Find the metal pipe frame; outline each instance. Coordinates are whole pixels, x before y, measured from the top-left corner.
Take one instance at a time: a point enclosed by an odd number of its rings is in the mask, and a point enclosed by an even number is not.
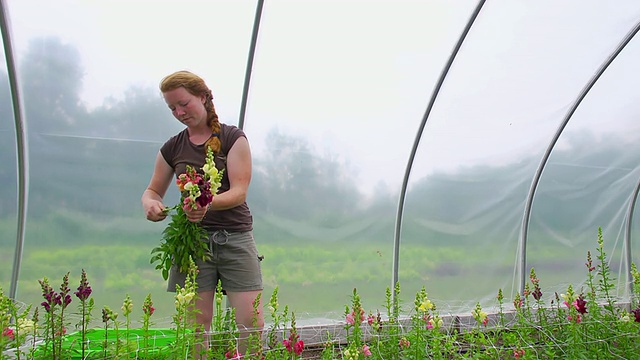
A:
[[[486,0],[480,0],[477,5],[452,51],[447,62],[442,70],[438,80],[432,92],[432,94],[416,135],[409,157],[405,172],[401,189],[396,218],[394,234],[394,242],[392,268],[392,278],[391,289],[395,288],[396,285],[399,280],[398,276],[399,264],[400,238],[401,233],[404,207],[409,178],[417,150],[423,133],[436,99],[454,61],[471,28],[478,16]]]
[[[28,195],[29,173],[29,159],[28,152],[26,123],[23,116],[23,108],[17,76],[15,57],[12,44],[11,27],[9,21],[8,8],[5,0],[0,0],[0,33],[2,37],[8,74],[9,84],[11,93],[16,135],[17,157],[17,192],[17,226],[16,247],[14,253],[14,259],[10,287],[9,297],[15,300],[17,293],[17,287],[24,245],[26,217],[27,219]]]
[[[526,264],[526,249],[528,232],[530,221],[532,204],[543,172],[551,153],[569,121],[586,96],[606,70],[629,43],[640,29],[640,22],[638,22],[627,34],[618,45],[614,51],[608,56],[581,91],[568,110],[556,132],[548,146],[534,175],[526,201],[522,222],[520,244],[520,258],[519,267],[520,283],[519,289],[521,294],[523,293],[527,279]]]
[[[257,41],[264,2],[264,0],[258,0],[256,10],[252,34],[246,69],[240,110],[238,127],[244,130],[244,125],[250,85],[251,76],[252,72],[256,46],[257,46]]]

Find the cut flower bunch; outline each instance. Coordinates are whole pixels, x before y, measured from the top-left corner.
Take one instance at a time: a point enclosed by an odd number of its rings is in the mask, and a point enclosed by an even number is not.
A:
[[[198,173],[192,166],[187,165],[186,172],[179,175],[176,182],[181,193],[181,200],[179,204],[165,209],[167,213],[175,210],[170,222],[164,231],[160,246],[153,249],[150,263],[158,262],[155,269],[162,271],[163,278],[167,281],[169,271],[174,264],[178,267],[179,271],[185,273],[189,268],[190,260],[206,260],[209,255],[208,243],[203,241],[208,235],[206,230],[197,223],[189,221],[185,213],[185,209],[194,209],[207,208],[221,185],[223,170],[218,170],[215,165],[213,150],[208,146],[205,163],[201,168],[202,174]]]

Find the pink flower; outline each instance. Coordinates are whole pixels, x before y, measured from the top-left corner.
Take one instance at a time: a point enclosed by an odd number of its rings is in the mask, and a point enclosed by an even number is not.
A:
[[[226,354],[225,352],[225,357],[226,359],[237,360],[241,359],[241,356],[237,349],[233,349],[235,350],[229,351]]]
[[[369,315],[367,319],[368,325],[372,325],[375,321],[376,319],[373,315]]]
[[[518,309],[522,308],[522,307],[524,304],[523,300],[519,298],[516,298],[513,303],[515,308]]]
[[[14,330],[10,328],[5,328],[2,333],[3,338],[4,337],[8,337],[10,340],[14,340],[15,338]]]
[[[423,319],[426,323],[426,327],[427,329],[431,329],[434,328],[434,324],[430,316],[431,315],[425,315],[423,318]]]
[[[520,359],[520,358],[524,357],[525,353],[525,351],[524,349],[520,349],[518,350],[514,350],[514,356],[516,359]]]
[[[578,314],[575,319],[570,315],[567,316],[567,318],[570,322],[571,321],[575,320],[576,323],[580,323],[581,321],[581,316],[582,315]]]
[[[355,320],[353,315],[354,314],[350,313],[346,315],[346,322],[351,325],[353,325],[355,324]]]
[[[63,326],[60,330],[58,330],[55,332],[55,336],[60,336],[68,334],[67,333],[67,331],[66,327]]]
[[[304,347],[304,342],[301,340],[300,340],[296,342],[293,347],[293,352],[297,355],[301,355],[303,351]]]
[[[360,309],[359,314],[360,312],[359,316],[356,315],[356,311],[355,310],[350,313],[346,315],[346,322],[351,325],[354,325],[357,317],[359,317],[359,321],[360,323],[364,321],[365,321],[366,317],[363,309]]]
[[[363,352],[364,356],[371,356],[372,354],[368,345],[363,345]]]

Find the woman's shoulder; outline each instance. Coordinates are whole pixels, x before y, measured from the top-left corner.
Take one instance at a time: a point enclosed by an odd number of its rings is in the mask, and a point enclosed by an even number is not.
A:
[[[172,145],[185,141],[185,139],[188,139],[187,129],[186,128],[184,129],[178,133],[172,136],[166,141],[164,145]]]
[[[221,127],[221,131],[223,134],[228,133],[240,133],[244,134],[243,130],[238,127],[235,125],[223,123],[220,123]]]
[[[220,137],[222,145],[222,150],[226,155],[236,141],[241,137],[246,137],[244,131],[240,128],[234,125],[232,125],[221,123],[221,137]]]
[[[234,142],[240,137],[246,137],[246,136],[243,130],[237,126],[223,123],[221,123],[221,131],[220,129],[222,139],[227,139],[232,142]]]

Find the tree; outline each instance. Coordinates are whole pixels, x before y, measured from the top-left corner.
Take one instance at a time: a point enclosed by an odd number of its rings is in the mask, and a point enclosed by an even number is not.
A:
[[[80,64],[80,56],[78,50],[71,45],[62,43],[60,39],[53,37],[32,39],[19,69],[24,93],[24,100],[30,133],[34,134],[38,133],[65,132],[71,130],[73,125],[77,124],[79,119],[86,115],[86,111],[80,99],[84,71]]]
[[[274,129],[268,135],[269,147],[270,151],[261,157],[255,157],[254,174],[251,189],[254,201],[252,203],[262,207],[261,210],[295,220],[311,220],[317,224],[334,225],[345,221],[356,213],[362,196],[349,175],[349,168],[338,157],[331,154],[320,155],[303,139],[285,135]]]

